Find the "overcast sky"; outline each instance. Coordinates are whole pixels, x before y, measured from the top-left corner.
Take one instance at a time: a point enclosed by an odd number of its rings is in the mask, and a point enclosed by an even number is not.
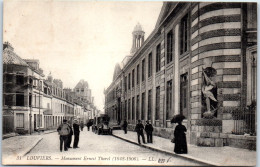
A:
[[[154,28],[162,6],[162,2],[140,2],[90,1],[21,1],[8,0],[4,2],[4,31],[3,35],[4,41],[9,41],[13,46],[17,54],[24,59],[38,59],[40,62],[40,66],[44,71],[45,77],[51,72],[54,78],[62,79],[64,87],[74,88],[81,78],[88,81],[89,85],[92,90],[92,94],[95,98],[95,103],[98,108],[103,111],[104,103],[104,97],[103,90],[109,86],[112,81],[115,64],[122,61],[125,56],[129,54],[132,44],[132,32],[136,24],[140,22],[145,32],[145,40]]]

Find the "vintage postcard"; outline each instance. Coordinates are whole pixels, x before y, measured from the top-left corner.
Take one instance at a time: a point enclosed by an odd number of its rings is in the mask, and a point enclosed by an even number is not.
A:
[[[5,0],[3,4],[3,41],[2,62],[3,66],[2,125],[2,165],[111,165],[204,166],[256,166],[257,109],[257,3],[227,2],[141,1],[88,1],[58,0]]]

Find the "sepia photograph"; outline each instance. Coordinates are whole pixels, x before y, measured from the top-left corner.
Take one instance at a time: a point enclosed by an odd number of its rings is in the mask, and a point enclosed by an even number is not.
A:
[[[3,4],[2,81],[2,165],[77,165],[164,166],[256,166],[257,160],[257,2],[232,2],[212,1],[208,2],[182,1],[107,1],[82,0],[78,1],[68,0],[4,0]]]

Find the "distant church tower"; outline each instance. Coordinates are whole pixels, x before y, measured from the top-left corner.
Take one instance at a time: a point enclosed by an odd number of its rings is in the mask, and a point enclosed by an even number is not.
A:
[[[133,54],[141,47],[144,42],[144,37],[145,33],[142,28],[143,27],[139,24],[141,23],[137,23],[137,25],[135,27],[133,33],[132,31],[133,39],[133,43],[132,48],[130,52],[132,54]]]

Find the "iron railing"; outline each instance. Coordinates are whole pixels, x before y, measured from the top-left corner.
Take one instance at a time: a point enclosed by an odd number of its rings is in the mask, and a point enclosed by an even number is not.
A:
[[[239,135],[243,135],[248,134],[252,136],[256,136],[256,116],[256,107],[252,106],[247,106],[244,110],[240,111],[235,111],[233,112],[234,124],[234,128],[233,133]]]

